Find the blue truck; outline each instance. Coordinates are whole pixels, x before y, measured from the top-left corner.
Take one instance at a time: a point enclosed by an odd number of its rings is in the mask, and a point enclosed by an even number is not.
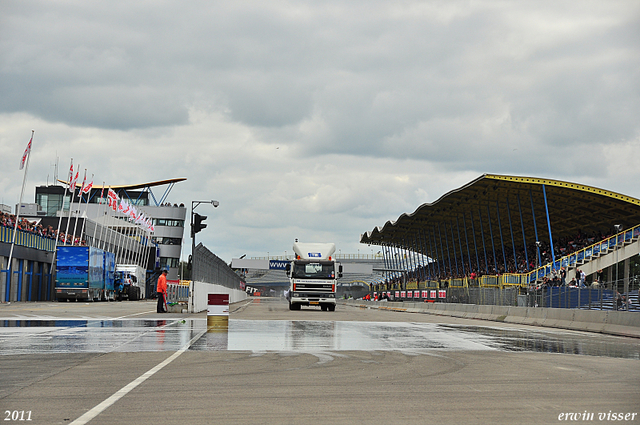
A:
[[[57,248],[56,267],[56,281],[55,292],[57,301],[76,300],[115,300],[114,282],[115,268],[115,254],[94,247],[72,246],[61,246]]]

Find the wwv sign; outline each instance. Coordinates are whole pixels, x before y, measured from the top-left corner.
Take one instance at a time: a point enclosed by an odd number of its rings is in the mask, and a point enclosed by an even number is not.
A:
[[[277,260],[269,260],[269,269],[272,270],[284,270],[286,269],[286,265],[290,263],[289,261]]]

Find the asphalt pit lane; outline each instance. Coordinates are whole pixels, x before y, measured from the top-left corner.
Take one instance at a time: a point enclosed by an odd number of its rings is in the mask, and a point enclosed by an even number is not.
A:
[[[538,352],[622,358],[635,359],[640,359],[640,345],[636,340],[625,338],[598,334],[580,333],[569,331],[541,331],[517,329],[509,329],[486,327],[472,327],[448,325],[441,325],[442,328],[460,332],[475,338],[479,336],[485,337],[488,344],[500,350],[519,352]]]
[[[561,330],[537,330],[513,328],[471,327],[426,323],[305,321],[273,320],[229,320],[228,328],[207,333],[207,319],[181,319],[175,320],[121,319],[97,320],[0,320],[0,355],[50,353],[173,351],[177,351],[184,347],[196,336],[201,336],[191,345],[190,350],[209,351],[235,351],[297,353],[316,353],[344,351],[401,351],[408,354],[421,354],[446,350],[471,351],[490,351],[537,352],[640,359],[640,345],[633,339]]]

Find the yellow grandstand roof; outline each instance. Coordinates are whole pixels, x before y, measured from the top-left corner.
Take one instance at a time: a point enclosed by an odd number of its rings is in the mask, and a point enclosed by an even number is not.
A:
[[[388,222],[383,226],[361,235],[360,243],[396,246],[424,253],[426,246],[439,244],[441,239],[450,243],[450,254],[444,253],[444,257],[459,255],[467,256],[467,242],[475,240],[478,245],[501,247],[520,249],[525,241],[528,246],[538,240],[549,243],[549,226],[554,240],[565,238],[570,239],[580,233],[590,235],[611,234],[616,223],[626,228],[640,224],[640,200],[629,196],[581,184],[543,178],[485,174],[471,182],[444,195],[434,202],[421,205],[412,213],[402,214],[397,220]]]

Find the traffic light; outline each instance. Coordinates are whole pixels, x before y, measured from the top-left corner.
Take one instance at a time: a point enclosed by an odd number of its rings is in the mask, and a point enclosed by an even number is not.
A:
[[[207,227],[207,224],[202,223],[207,219],[207,216],[203,216],[197,213],[194,213],[194,219],[191,231],[192,235],[192,237],[194,237],[196,233],[200,232],[203,229]]]

